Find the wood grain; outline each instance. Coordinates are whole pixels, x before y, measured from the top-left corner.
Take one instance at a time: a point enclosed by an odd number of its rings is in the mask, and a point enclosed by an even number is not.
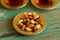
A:
[[[60,8],[57,8],[53,10],[48,10],[48,11],[47,10],[41,10],[34,7],[31,3],[30,1],[27,6],[21,9],[17,9],[17,10],[12,10],[11,9],[10,10],[3,7],[1,8],[0,6],[0,9],[2,9],[2,10],[0,10],[0,12],[3,12],[4,11],[7,17],[7,19],[6,20],[0,20],[0,40],[60,40]],[[46,29],[43,32],[37,35],[34,36],[21,36],[22,35],[16,32],[16,30],[13,28],[12,22],[13,22],[13,17],[18,14],[17,13],[19,13],[19,12],[24,12],[24,11],[35,11],[38,12],[44,15],[44,17],[46,17],[47,25]],[[11,18],[10,16],[12,16]],[[60,2],[60,0],[59,1]],[[4,10],[5,10],[5,11]],[[8,13],[9,13],[9,14]],[[9,17],[10,17],[10,18]]]

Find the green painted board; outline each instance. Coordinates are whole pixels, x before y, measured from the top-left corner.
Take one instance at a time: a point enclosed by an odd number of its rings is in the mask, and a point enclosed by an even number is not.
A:
[[[60,40],[60,4],[59,5],[56,9],[50,10],[44,10],[38,9],[33,6],[29,0],[28,6],[27,4],[24,8],[18,9],[8,9],[4,7],[0,4],[0,40]],[[46,29],[41,33],[37,35],[31,36],[26,36],[22,35],[17,32],[16,31],[13,27],[12,23],[13,21],[13,19],[18,13],[23,12],[24,12],[26,11],[30,12],[31,11],[39,12],[45,16],[46,17],[47,25]],[[60,0],[58,1],[60,2]],[[2,0],[2,1],[3,1],[4,0]]]

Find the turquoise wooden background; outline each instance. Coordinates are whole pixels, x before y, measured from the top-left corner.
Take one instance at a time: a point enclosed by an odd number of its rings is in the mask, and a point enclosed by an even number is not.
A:
[[[60,4],[59,4],[57,8],[52,10],[44,10],[38,9],[33,6],[30,1],[29,2],[24,8],[18,9],[8,9],[4,7],[0,4],[0,40],[60,40]],[[47,25],[46,29],[41,33],[37,35],[31,36],[26,36],[22,35],[17,32],[16,31],[13,27],[12,22],[14,17],[20,12],[25,12],[26,11],[30,11],[28,12],[33,11],[42,13],[46,18],[47,24]],[[58,1],[60,2],[60,0]],[[4,0],[2,0],[2,1],[3,1]]]

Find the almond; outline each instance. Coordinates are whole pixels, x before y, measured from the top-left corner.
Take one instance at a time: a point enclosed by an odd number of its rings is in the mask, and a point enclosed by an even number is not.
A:
[[[27,21],[30,21],[29,17],[28,19],[27,17]]]
[[[26,26],[24,24],[22,27],[23,32],[25,30]]]
[[[41,21],[40,19],[39,24],[43,25],[44,24],[42,20]]]
[[[29,24],[28,27],[30,28],[34,27],[34,24]]]
[[[31,21],[27,22],[27,25],[31,24],[30,23],[30,22]]]
[[[33,31],[36,31],[38,29],[35,27],[33,27]]]

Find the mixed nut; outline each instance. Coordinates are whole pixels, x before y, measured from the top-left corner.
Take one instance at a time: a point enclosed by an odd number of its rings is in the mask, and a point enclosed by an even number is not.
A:
[[[42,27],[41,20],[40,16],[34,12],[24,12],[24,14],[20,16],[20,19],[17,25],[18,25],[19,28],[24,31],[30,32],[34,32],[40,28]]]

